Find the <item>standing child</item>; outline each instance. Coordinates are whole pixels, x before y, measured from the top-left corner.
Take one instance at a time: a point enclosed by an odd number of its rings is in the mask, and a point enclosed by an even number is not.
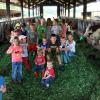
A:
[[[2,100],[3,93],[7,92],[6,91],[5,81],[4,78],[1,74],[3,74],[0,69],[0,100]]]
[[[55,78],[55,73],[52,62],[50,59],[47,59],[47,65],[46,69],[42,78],[42,84],[47,87],[49,87],[54,80]]]
[[[19,37],[23,51],[22,54],[23,63],[24,63],[27,71],[31,70],[30,69],[30,66],[28,56],[28,48],[27,37],[23,35],[19,36]]]
[[[34,70],[34,74],[37,78],[38,74],[38,72],[41,71],[43,71],[45,62],[46,62],[44,55],[43,57],[43,53],[42,49],[38,49],[37,51],[37,55],[34,61],[35,63]]]
[[[12,56],[12,82],[14,82],[14,83],[18,80],[19,83],[23,82],[22,81],[22,54],[21,56],[22,52],[22,47],[20,46],[19,39],[18,37],[15,37],[13,42],[13,46],[12,44],[7,51],[7,54],[11,54]]]

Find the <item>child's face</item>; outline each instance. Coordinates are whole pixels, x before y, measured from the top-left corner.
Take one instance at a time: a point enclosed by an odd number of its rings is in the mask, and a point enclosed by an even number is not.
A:
[[[25,39],[22,39],[23,43],[26,43],[27,42],[27,38],[23,38]]]
[[[51,41],[52,43],[56,43],[56,37],[51,37]]]
[[[37,55],[40,56],[42,55],[42,50],[41,52],[37,52]]]
[[[71,35],[69,35],[68,38],[69,41],[73,41],[73,36]]]
[[[62,44],[66,43],[66,39],[65,38],[61,38],[61,42]]]
[[[47,66],[49,70],[50,69],[53,67],[52,62],[47,62]]]
[[[54,19],[53,21],[53,25],[57,25],[57,23]]]
[[[41,40],[43,41],[43,44],[47,44],[47,40],[45,39]]]
[[[19,45],[19,41],[16,39],[14,39],[13,44],[18,46]]]
[[[35,31],[35,26],[31,25],[30,24],[30,29],[34,31]]]

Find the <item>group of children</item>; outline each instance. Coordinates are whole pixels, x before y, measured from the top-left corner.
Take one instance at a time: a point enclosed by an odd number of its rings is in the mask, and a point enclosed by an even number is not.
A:
[[[46,26],[46,21],[42,18],[36,23],[28,22],[28,24],[26,25],[21,25],[17,23],[16,27],[14,28],[16,29],[11,32],[11,37],[10,41],[11,45],[7,51],[6,53],[9,54],[11,54],[12,60],[12,82],[14,83],[19,82],[17,83],[22,83],[23,77],[23,64],[24,64],[27,71],[30,72],[31,68],[33,72],[34,77],[38,77],[40,71],[41,73],[41,82],[45,87],[49,87],[54,80],[55,80],[56,75],[55,71],[57,67],[60,71],[64,71],[66,65],[71,61],[71,56],[72,58],[75,54],[75,47],[76,43],[74,40],[73,34],[68,34],[68,39],[66,34],[67,32],[67,27],[64,20],[62,20],[62,22],[61,26],[58,24],[57,19],[54,19],[53,24],[48,26]],[[29,55],[30,53],[32,57],[34,52],[35,54],[35,59],[33,59],[33,63],[31,66],[29,59]],[[48,39],[48,34],[50,34],[49,38]],[[50,20],[49,18],[49,21],[51,24]]]

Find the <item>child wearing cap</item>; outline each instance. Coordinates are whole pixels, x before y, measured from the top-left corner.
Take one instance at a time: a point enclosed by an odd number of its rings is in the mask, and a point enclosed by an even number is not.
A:
[[[37,55],[34,61],[35,63],[35,65],[33,69],[34,70],[34,74],[37,78],[38,75],[38,72],[41,71],[43,71],[45,63],[46,63],[45,56],[44,57],[42,49],[38,49],[37,51]]]
[[[48,88],[54,80],[55,78],[55,73],[52,62],[48,54],[47,57],[48,55],[47,60],[47,65],[46,69],[42,78],[42,84]]]
[[[21,46],[23,51],[22,54],[22,58],[23,62],[25,65],[27,71],[31,70],[30,69],[30,67],[28,55],[28,49],[27,36],[21,35],[19,36],[20,44]]]

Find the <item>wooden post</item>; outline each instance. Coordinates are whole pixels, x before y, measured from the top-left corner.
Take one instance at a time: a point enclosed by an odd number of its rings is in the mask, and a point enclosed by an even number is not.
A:
[[[11,20],[10,11],[10,0],[6,0],[6,15],[9,22]]]
[[[40,16],[43,17],[43,7],[44,6],[40,5]]]
[[[68,0],[68,17],[70,17],[70,0]]]
[[[57,16],[61,17],[60,16],[60,7],[61,6],[57,5]]]
[[[87,0],[83,0],[83,19],[86,19],[87,17]]]
[[[28,15],[30,18],[30,0],[28,0]]]
[[[73,3],[73,18],[77,17],[76,16],[76,0],[74,0]]]
[[[22,20],[24,18],[23,7],[23,0],[20,0],[21,8],[21,12]]]

